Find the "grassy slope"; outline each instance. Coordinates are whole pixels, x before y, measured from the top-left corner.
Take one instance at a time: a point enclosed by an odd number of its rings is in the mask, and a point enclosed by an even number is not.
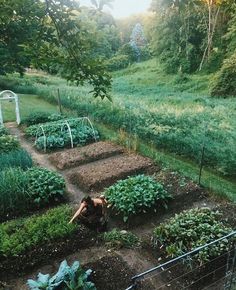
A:
[[[121,119],[126,121],[129,120],[129,111],[135,112],[136,115],[141,116],[150,112],[154,115],[164,117],[164,122],[174,117],[173,122],[181,120],[183,126],[188,127],[191,122],[194,129],[200,130],[203,123],[215,122],[216,126],[213,128],[216,133],[220,132],[224,136],[230,136],[234,138],[236,132],[235,99],[218,99],[210,98],[208,94],[208,86],[211,76],[209,75],[194,75],[186,81],[184,79],[174,76],[167,76],[162,72],[161,67],[154,60],[134,65],[127,69],[114,73],[113,92],[113,105],[106,101],[95,100],[88,94],[89,88],[85,87],[81,88],[77,88],[73,86],[68,86],[65,81],[55,77],[27,76],[21,85],[18,91],[31,92],[37,93],[47,100],[51,102],[55,101],[57,88],[60,88],[61,93],[64,105],[72,109],[76,109],[78,115],[91,114],[99,123],[103,122],[103,114],[113,115],[112,110],[118,107],[123,108]],[[179,156],[159,147],[157,151],[149,141],[149,146],[139,141],[139,149],[144,153],[151,156],[165,165],[177,170],[197,181],[199,168],[196,164]],[[203,176],[202,184],[213,190],[221,195],[228,195],[231,199],[236,200],[236,185],[234,181],[228,181],[212,172],[205,170]],[[119,134],[106,130],[102,125],[102,129],[105,133],[106,137],[120,139]],[[222,143],[218,143],[218,147],[223,145],[225,140],[218,139]],[[155,130],[165,130],[165,125],[160,128],[155,128]],[[228,148],[232,151],[233,146],[227,144]],[[129,136],[125,143],[131,142]],[[131,125],[135,127],[135,124],[130,120]],[[114,119],[111,125],[115,124],[116,120]],[[29,84],[34,84],[31,89]],[[133,127],[131,131],[136,131]],[[104,122],[107,124],[107,118]],[[179,125],[176,125],[177,131]]]

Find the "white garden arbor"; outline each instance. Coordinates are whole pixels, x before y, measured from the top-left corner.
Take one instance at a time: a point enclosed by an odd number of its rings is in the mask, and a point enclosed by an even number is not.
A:
[[[3,125],[3,118],[2,111],[1,102],[9,100],[8,101],[14,100],[15,101],[15,105],[16,119],[18,125],[19,125],[21,120],[20,119],[19,102],[17,94],[9,90],[5,90],[0,93],[0,125]]]

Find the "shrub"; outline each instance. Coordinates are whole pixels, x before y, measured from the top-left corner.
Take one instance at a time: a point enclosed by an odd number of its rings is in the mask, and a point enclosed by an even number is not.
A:
[[[106,64],[109,71],[113,71],[123,69],[127,67],[130,63],[129,57],[126,55],[118,55],[120,54],[116,55],[110,59],[108,60]]]
[[[19,167],[25,170],[31,167],[32,167],[33,163],[31,156],[28,153],[28,152],[22,149],[18,150],[12,151],[8,153],[4,153],[0,154],[0,171],[1,171],[6,168],[13,167]]]
[[[105,190],[105,195],[108,200],[113,206],[117,211],[123,215],[123,220],[127,221],[130,216],[137,214],[141,212],[145,212],[147,208],[152,208],[157,202],[165,206],[167,201],[171,196],[165,191],[162,185],[158,183],[151,177],[143,175],[139,175],[134,177],[129,177],[128,179],[119,181],[114,185]]]
[[[211,95],[214,96],[226,97],[231,96],[236,96],[236,51],[231,57],[225,60],[220,70],[216,75],[214,80],[213,81],[211,89]]]
[[[88,278],[92,272],[91,270],[84,271],[81,267],[78,261],[74,262],[70,268],[65,259],[60,265],[58,272],[52,277],[48,274],[44,275],[40,273],[38,274],[38,278],[36,281],[29,279],[27,283],[30,289],[34,290],[37,289],[49,289],[53,290],[58,288],[66,290],[96,290],[95,285],[91,282],[88,281]]]
[[[135,235],[133,233],[122,230],[113,229],[112,231],[104,233],[103,235],[103,239],[106,244],[108,247],[117,248],[132,248],[137,247],[140,245],[140,241],[138,237]]]
[[[166,222],[161,224],[154,230],[153,236],[153,240],[155,247],[159,243],[165,247],[165,250],[168,256],[176,257],[195,249],[219,238],[222,237],[232,231],[232,229],[227,227],[217,220],[220,212],[215,212],[208,208],[198,208],[185,211],[177,215]],[[211,258],[219,256],[228,249],[228,240],[222,240],[220,243],[203,250],[194,256],[200,262],[204,262],[210,260]]]
[[[9,135],[9,130],[3,126],[0,125],[0,137],[5,135]]]
[[[78,229],[78,225],[68,223],[72,214],[72,209],[68,206],[61,206],[56,208],[49,210],[44,214],[39,216],[35,215],[28,218],[20,219],[0,224],[0,257],[9,257],[16,256],[30,250],[35,247],[46,244],[50,241],[56,240],[62,238],[68,238],[74,234]]]
[[[59,120],[63,118],[63,116],[59,114],[52,114],[47,112],[41,111],[38,111],[30,113],[27,117],[22,120],[22,123],[27,125],[28,126],[44,123],[51,121],[55,121]]]
[[[3,135],[5,136],[0,136],[0,153],[6,153],[12,151],[10,150],[15,150],[20,147],[19,141],[14,137],[12,136],[7,136]]]
[[[47,204],[53,201],[57,201],[62,198],[65,192],[65,182],[62,176],[61,176],[57,173],[44,168],[34,167],[36,168],[32,168],[27,171],[28,183],[28,190],[30,198],[32,198],[35,203],[39,205]]]

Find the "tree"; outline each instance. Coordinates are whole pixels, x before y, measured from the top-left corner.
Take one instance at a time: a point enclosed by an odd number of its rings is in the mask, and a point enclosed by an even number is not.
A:
[[[94,5],[97,10],[101,12],[102,10],[103,12],[104,6],[109,6],[107,7],[113,8],[112,3],[113,2],[115,1],[113,0],[91,0],[92,5]]]
[[[88,81],[93,87],[93,93],[95,97],[109,97],[109,90],[111,86],[111,77],[106,71],[102,62],[98,57],[93,58],[90,53],[94,45],[94,41],[89,35],[90,33],[81,21],[76,21],[74,11],[78,10],[78,6],[76,2],[72,0],[44,0],[44,3],[40,0],[0,0],[1,6],[0,28],[1,32],[0,39],[0,50],[5,53],[1,58],[2,73],[17,71],[22,70],[31,63],[37,67],[46,68],[44,67],[58,66],[63,76],[71,81],[75,81],[78,85]],[[11,51],[11,58],[8,57],[7,50]],[[16,24],[19,24],[16,28]]]

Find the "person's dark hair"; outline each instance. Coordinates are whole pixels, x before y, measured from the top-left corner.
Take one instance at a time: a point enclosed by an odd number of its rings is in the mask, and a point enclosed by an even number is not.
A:
[[[88,204],[92,204],[93,202],[92,198],[89,196],[87,196],[83,198],[81,202],[81,203],[86,202]]]

